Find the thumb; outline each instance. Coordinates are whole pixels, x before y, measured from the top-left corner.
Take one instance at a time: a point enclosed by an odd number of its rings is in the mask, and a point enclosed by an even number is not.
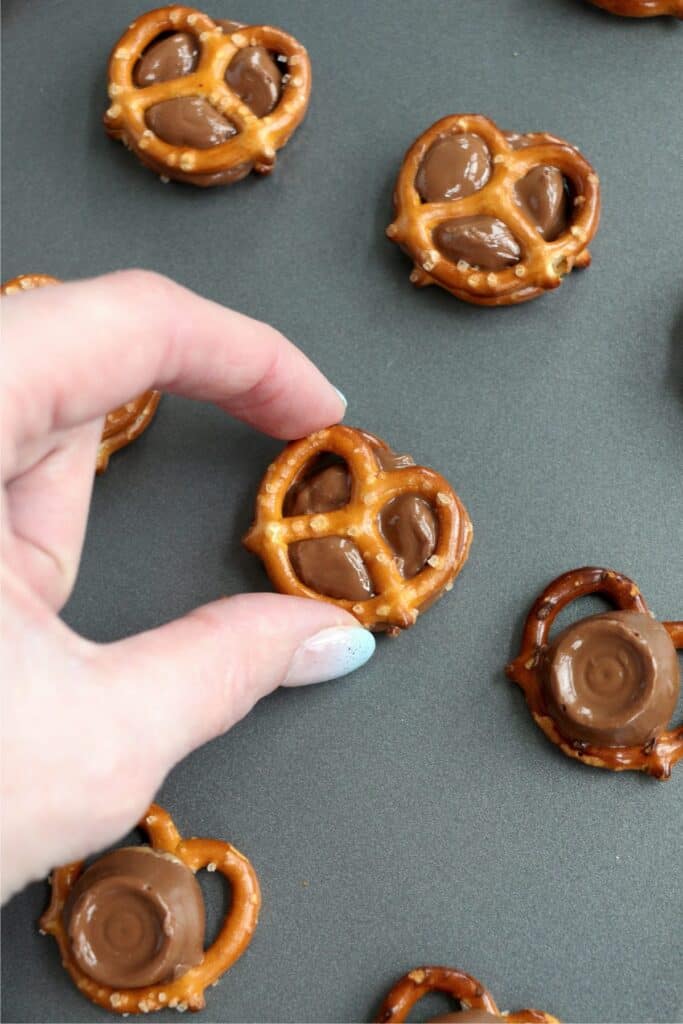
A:
[[[129,713],[132,708],[148,743],[151,736],[164,774],[175,762],[200,745],[231,728],[263,697],[281,685],[294,686],[325,681],[354,671],[369,659],[375,650],[374,636],[345,611],[329,603],[271,594],[247,594],[224,599],[202,607],[169,624],[100,649],[105,674],[115,684],[116,704]]]

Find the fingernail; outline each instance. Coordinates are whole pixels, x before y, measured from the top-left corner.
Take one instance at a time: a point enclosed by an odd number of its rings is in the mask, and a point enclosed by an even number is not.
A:
[[[303,643],[295,653],[282,686],[298,686],[321,682],[347,675],[365,664],[375,651],[375,640],[373,634],[361,627],[346,627],[342,626],[324,629]]]
[[[346,412],[347,406],[348,408],[348,403],[346,398],[342,391],[337,388],[333,386],[344,406],[344,411],[341,418],[343,418]]]

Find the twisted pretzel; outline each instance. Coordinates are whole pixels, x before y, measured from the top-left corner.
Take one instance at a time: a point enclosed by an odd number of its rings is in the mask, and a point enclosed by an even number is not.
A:
[[[456,114],[440,119],[415,141],[404,158],[394,191],[395,218],[386,230],[387,236],[411,256],[415,264],[409,280],[418,287],[436,284],[463,300],[480,305],[504,305],[526,301],[560,285],[562,278],[575,267],[587,267],[591,257],[586,247],[598,228],[600,213],[599,179],[591,166],[575,147],[547,133],[532,133],[524,137],[518,149],[512,147],[509,136],[499,130],[493,121],[481,115]],[[432,144],[442,136],[454,132],[466,132],[479,136],[486,144],[491,154],[492,170],[489,181],[476,192],[463,198],[423,203],[415,185],[415,179],[423,159]],[[502,220],[512,232],[521,248],[521,258],[514,266],[495,271],[478,270],[461,260],[455,263],[445,257],[434,245],[432,234],[441,221],[483,214]],[[573,190],[573,209],[570,225],[554,241],[545,241],[515,200],[515,186],[531,169],[543,165],[555,166],[569,181]]]
[[[96,473],[101,474],[106,470],[111,454],[135,440],[149,425],[155,414],[161,395],[159,391],[149,390],[106,415],[103,431],[96,458]],[[36,288],[61,283],[56,279],[48,275],[40,274],[20,275],[2,285],[0,289],[0,294],[9,295]]]
[[[643,771],[659,779],[669,779],[673,767],[683,756],[683,725],[663,732],[643,746],[599,746],[578,740],[570,740],[563,736],[556,722],[549,713],[543,691],[541,671],[542,655],[548,644],[551,627],[558,613],[574,600],[582,596],[599,593],[610,599],[617,609],[652,615],[636,584],[625,575],[597,567],[587,567],[567,572],[555,580],[537,597],[526,620],[519,656],[506,667],[507,676],[521,687],[533,717],[548,739],[559,747],[563,753],[588,765],[616,771],[632,770]],[[683,621],[661,623],[670,635],[675,648],[683,650]]]
[[[520,1024],[560,1024],[554,1016],[534,1009],[525,1009],[502,1015],[492,995],[483,984],[469,974],[453,968],[434,966],[424,966],[411,971],[400,979],[386,996],[375,1019],[377,1024],[398,1024],[405,1021],[415,1004],[427,993],[437,990],[452,996],[465,1008],[484,1011],[503,1020]]]
[[[595,5],[611,13],[625,17],[642,18],[664,15],[669,15],[683,19],[683,0],[589,0]]]
[[[249,26],[227,34],[207,15],[188,6],[172,5],[145,13],[133,22],[114,47],[109,61],[109,96],[112,102],[104,116],[104,124],[109,135],[124,142],[147,165],[169,177],[210,185],[210,176],[234,168],[240,177],[252,167],[259,174],[269,174],[275,166],[277,150],[284,146],[303,119],[308,105],[311,83],[310,61],[306,50],[298,41],[281,29],[270,26]],[[158,102],[181,97],[201,97],[234,123],[239,133],[226,141],[205,150],[168,144],[149,128],[145,119],[146,110]],[[287,60],[288,75],[277,105],[269,115],[259,118],[225,82],[225,72],[237,51],[249,46],[261,46]],[[196,37],[200,53],[198,65],[189,75],[137,88],[133,79],[134,68],[146,47],[161,34],[168,31],[189,33]]]
[[[247,548],[261,557],[276,589],[283,593],[329,601],[348,610],[367,628],[393,634],[412,625],[420,612],[426,608],[445,590],[449,590],[467,558],[473,531],[466,509],[447,481],[435,471],[417,465],[387,472],[379,469],[373,448],[388,449],[387,443],[366,432],[343,426],[334,426],[288,445],[267,471],[257,495],[255,522],[244,539]],[[304,585],[294,573],[287,547],[297,541],[325,537],[351,538],[359,549],[374,584],[375,596],[359,602],[322,596]],[[425,568],[412,578],[404,579],[396,564],[393,551],[380,532],[378,518],[383,506],[393,498],[404,493],[416,493],[430,504],[438,522],[437,545]],[[346,462],[351,478],[351,495],[348,505],[334,511],[287,517],[283,515],[284,500],[295,479],[314,458],[322,452],[334,453]]]
[[[229,912],[214,943],[205,953],[202,962],[175,980],[140,988],[115,990],[92,979],[80,969],[73,955],[63,917],[65,903],[83,868],[83,861],[57,868],[53,873],[51,902],[40,920],[40,930],[54,936],[58,944],[64,965],[79,990],[93,1002],[105,1009],[126,1015],[130,1013],[147,1013],[165,1008],[174,1008],[179,1011],[202,1009],[205,1005],[204,989],[214,984],[231,967],[247,948],[257,925],[261,900],[258,879],[249,860],[227,842],[202,838],[182,839],[170,815],[158,805],[152,804],[138,826],[148,834],[153,850],[171,854],[181,861],[194,873],[203,868],[222,873],[231,885],[232,899]]]

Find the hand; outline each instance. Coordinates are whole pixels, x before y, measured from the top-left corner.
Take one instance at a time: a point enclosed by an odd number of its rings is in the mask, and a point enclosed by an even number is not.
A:
[[[215,403],[238,418],[278,438],[295,438],[338,421],[345,411],[342,398],[305,356],[273,329],[196,296],[158,275],[128,270],[89,281],[36,290],[2,299],[4,354],[2,541],[3,635],[2,795],[2,899],[57,864],[80,858],[117,839],[137,821],[171,767],[192,749],[230,728],[263,696],[280,685],[297,685],[337,677],[361,665],[374,651],[374,640],[350,615],[330,604],[271,594],[245,595],[219,600],[160,628],[108,645],[93,644],[67,628],[57,614],[70,594],[78,569],[103,415],[149,387]]]

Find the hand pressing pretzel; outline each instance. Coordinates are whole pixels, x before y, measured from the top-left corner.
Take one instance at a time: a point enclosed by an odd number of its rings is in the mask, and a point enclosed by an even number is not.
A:
[[[447,481],[433,470],[415,465],[410,456],[396,455],[383,441],[366,432],[337,425],[289,445],[267,470],[257,497],[255,522],[245,539],[246,547],[260,556],[276,589],[283,593],[330,601],[350,611],[366,628],[395,634],[408,627],[451,585],[467,558],[473,529],[466,509]]]
[[[683,18],[683,0],[589,0],[595,5],[611,13],[625,17],[642,18],[666,15]]]
[[[505,305],[527,301],[559,286],[563,277],[575,267],[587,267],[591,261],[587,246],[598,228],[600,212],[599,180],[592,167],[573,145],[546,133],[520,135],[501,132],[492,121],[481,115],[456,114],[439,120],[412,144],[401,166],[394,193],[395,217],[385,233],[415,260],[411,280],[418,288],[435,283],[464,301],[482,305]]]
[[[129,444],[143,433],[152,421],[162,393],[155,390],[148,390],[136,398],[110,412],[106,415],[96,458],[96,472],[100,474],[106,470],[111,454]],[[0,295],[10,295],[40,287],[60,284],[58,280],[48,275],[36,274],[32,275],[21,275],[5,283],[0,289]]]
[[[636,584],[626,576],[600,568],[588,567],[570,571],[552,582],[536,600],[525,623],[520,654],[506,669],[508,676],[522,687],[532,715],[544,734],[566,754],[588,765],[617,771],[640,770],[660,779],[668,779],[674,764],[683,757],[683,725],[670,729],[666,728],[676,707],[680,688],[680,674],[676,650],[683,648],[683,622],[659,622],[654,619]],[[554,640],[549,637],[552,624],[559,612],[579,596],[601,593],[619,610],[588,617],[563,630]]]
[[[283,30],[269,26],[243,26],[235,22],[216,21],[189,6],[173,5],[145,13],[135,20],[114,47],[109,64],[109,93],[111,104],[103,117],[107,133],[132,149],[143,163],[162,176],[204,187],[238,182],[253,170],[260,174],[271,173],[276,163],[276,151],[285,145],[302,120],[308,105],[311,83],[310,62],[305,48]]]
[[[409,1013],[417,1002],[429,992],[440,991],[452,996],[461,1005],[459,1010],[433,1018],[430,1024],[452,1021],[461,1024],[468,1022],[514,1022],[518,1024],[559,1024],[556,1017],[541,1011],[530,1009],[502,1013],[498,1008],[493,997],[483,984],[469,974],[453,968],[433,966],[425,966],[411,971],[399,980],[385,998],[376,1019],[377,1024],[398,1024],[407,1020]]]
[[[95,1004],[120,1014],[147,1013],[161,1009],[198,1010],[205,1006],[204,990],[215,983],[247,949],[256,927],[261,900],[258,880],[250,861],[228,843],[211,839],[182,839],[168,813],[154,803],[138,825],[147,832],[151,846],[125,847],[105,855],[83,871],[83,861],[59,867],[52,874],[52,899],[40,922],[41,930],[56,937],[63,963],[78,989]],[[202,892],[194,876],[201,868],[222,873],[231,885],[231,908],[213,945],[204,951],[205,912]]]

